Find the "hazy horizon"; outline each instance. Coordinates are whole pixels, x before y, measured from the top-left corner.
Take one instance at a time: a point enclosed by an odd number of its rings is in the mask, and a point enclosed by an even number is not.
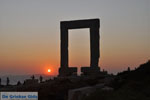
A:
[[[60,66],[60,21],[84,19],[99,18],[100,20],[100,54],[99,65],[101,68],[106,70],[110,73],[116,73],[124,70],[130,67],[133,69],[143,63],[150,59],[150,45],[149,47],[150,39],[150,0],[89,0],[85,1],[75,0],[52,1],[46,0],[0,0],[0,75],[7,74],[36,74],[34,73],[43,74],[47,74],[47,69],[49,68],[52,70],[51,75],[58,75],[58,69]],[[90,56],[90,52],[89,29],[79,29],[75,30],[69,30],[69,66],[75,66],[79,67],[84,66],[89,66]]]

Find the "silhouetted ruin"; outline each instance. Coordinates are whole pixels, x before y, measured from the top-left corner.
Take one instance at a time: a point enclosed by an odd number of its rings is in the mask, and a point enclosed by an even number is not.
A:
[[[41,84],[43,81],[43,77],[41,75],[39,79],[40,81]]]
[[[17,83],[18,86],[22,84],[21,83],[19,80]]]
[[[90,67],[83,67],[81,68],[81,72],[86,75],[99,73],[100,71],[100,67],[98,66],[100,54],[99,51],[99,42],[100,34],[99,36],[100,20],[98,19],[87,19],[85,20],[79,20],[67,21],[63,21],[60,23],[61,35],[61,66],[59,70],[59,76],[69,76],[75,74],[77,74],[77,67],[69,67],[68,64],[68,29],[75,29],[86,28],[90,28]]]
[[[1,84],[1,77],[0,79],[0,86]]]
[[[27,79],[24,81],[24,85],[25,85],[38,84],[38,80],[37,78],[36,80],[34,75],[30,77],[32,78],[31,79]]]
[[[8,86],[10,82],[9,77],[7,77],[6,84]]]
[[[32,77],[31,75],[31,79],[34,80],[35,78],[34,74]]]

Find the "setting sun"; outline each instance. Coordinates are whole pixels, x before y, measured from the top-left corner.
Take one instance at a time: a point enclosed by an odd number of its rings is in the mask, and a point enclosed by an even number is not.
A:
[[[49,74],[51,71],[51,69],[48,69]]]

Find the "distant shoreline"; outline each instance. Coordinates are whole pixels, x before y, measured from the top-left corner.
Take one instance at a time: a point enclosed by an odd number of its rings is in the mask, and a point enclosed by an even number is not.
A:
[[[21,83],[25,82],[23,81],[27,79],[31,79],[32,74],[31,76],[31,74],[26,74],[28,75],[0,75],[1,80],[1,84],[4,85],[6,85],[6,78],[9,77],[10,81],[10,85],[16,85],[19,80]],[[52,75],[51,75],[37,74],[33,74],[37,80],[38,79],[39,79],[40,76],[44,77],[43,78],[43,80],[47,80],[52,78],[55,77],[57,76],[55,75],[56,76]]]

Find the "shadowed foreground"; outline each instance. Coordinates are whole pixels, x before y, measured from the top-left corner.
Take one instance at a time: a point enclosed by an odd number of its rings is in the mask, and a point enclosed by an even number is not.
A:
[[[141,65],[136,69],[132,71],[129,69],[126,71],[119,73],[115,76],[106,74],[108,75],[91,76],[71,77],[62,77],[64,78],[59,77],[55,78],[52,80],[48,80],[44,82],[40,83],[27,84],[23,84],[12,86],[11,85],[7,86],[0,86],[0,91],[38,91],[39,96],[39,100],[68,100],[68,91],[72,90],[81,89],[79,88],[95,87],[98,83],[100,88],[101,85],[103,88],[96,89],[96,90],[91,92],[87,95],[85,95],[80,99],[77,97],[81,97],[81,94],[78,94],[70,100],[150,100],[150,62],[148,62],[146,63]],[[105,87],[109,87],[108,89]],[[110,87],[111,89],[111,90],[109,89]]]
[[[150,61],[149,61],[146,63],[139,66],[141,67],[139,67],[133,71],[125,71],[121,73],[118,74],[115,78],[112,84],[110,84],[114,89],[114,91],[103,91],[100,89],[96,91],[89,96],[84,99],[87,100],[150,100]]]

